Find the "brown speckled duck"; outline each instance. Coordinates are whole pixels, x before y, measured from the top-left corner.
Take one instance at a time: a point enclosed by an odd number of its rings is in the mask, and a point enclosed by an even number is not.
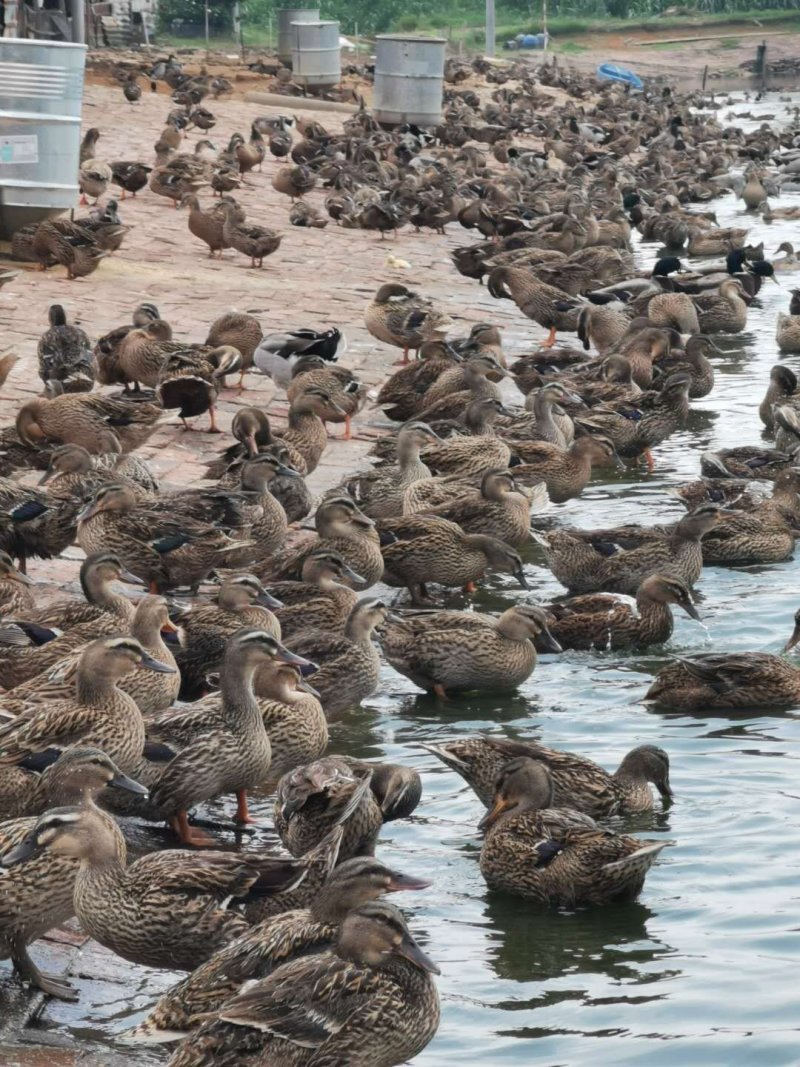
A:
[[[590,817],[570,809],[554,807],[554,788],[550,772],[544,763],[525,757],[519,757],[508,762],[497,777],[493,805],[480,823],[486,834],[480,855],[480,868],[489,888],[521,897],[534,903],[568,907],[584,904],[604,904],[635,900],[643,886],[645,877],[660,853],[670,842],[642,840],[599,828]]]

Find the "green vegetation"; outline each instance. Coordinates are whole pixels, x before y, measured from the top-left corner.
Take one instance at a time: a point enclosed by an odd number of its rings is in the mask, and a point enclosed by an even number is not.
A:
[[[688,35],[719,23],[741,25],[744,32],[775,23],[800,23],[800,0],[764,0],[765,8],[753,7],[754,0],[700,0],[693,9],[676,8],[667,0],[548,0],[548,28],[562,51],[567,50],[565,38],[589,34],[672,30]],[[370,35],[376,32],[394,31],[439,33],[479,49],[483,42],[484,4],[479,0],[319,0],[322,18],[339,19],[344,34]],[[203,0],[159,0],[159,26],[176,47],[197,45],[203,38]],[[542,29],[541,0],[497,0],[497,42]],[[242,0],[245,44],[267,45],[269,20],[273,18],[273,43],[276,35],[276,11],[282,0]],[[231,4],[230,0],[211,0],[211,32],[218,46],[223,38],[231,39]]]

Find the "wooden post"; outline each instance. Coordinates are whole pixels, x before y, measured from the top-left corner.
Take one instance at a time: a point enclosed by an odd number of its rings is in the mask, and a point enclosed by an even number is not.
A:
[[[706,65],[703,72],[702,83],[702,91],[705,91],[708,74],[708,69],[709,71],[708,65]]]
[[[547,51],[549,39],[547,27],[547,17],[548,13],[547,6],[547,0],[542,0],[542,29],[544,36],[544,44],[543,48],[545,52]]]
[[[487,56],[494,56],[496,48],[495,7],[495,0],[486,0],[485,19],[485,51]]]
[[[206,51],[208,55],[210,45],[209,44],[209,4],[208,0],[205,0],[204,9],[205,37]]]
[[[762,41],[762,44],[758,47],[760,70],[760,90],[762,93],[766,90],[767,74],[767,46],[766,41]]]

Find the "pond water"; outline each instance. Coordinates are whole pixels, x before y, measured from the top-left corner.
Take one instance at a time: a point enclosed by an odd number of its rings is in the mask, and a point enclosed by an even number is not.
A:
[[[432,890],[395,899],[409,912],[412,927],[441,966],[442,1024],[436,1039],[414,1063],[429,1067],[450,1064],[648,1064],[659,1067],[797,1063],[799,1042],[795,979],[800,958],[800,787],[794,745],[800,738],[797,713],[664,714],[640,703],[653,671],[671,654],[703,650],[779,650],[788,637],[800,598],[796,560],[767,568],[705,569],[698,585],[702,625],[678,613],[671,643],[642,657],[571,652],[542,658],[534,674],[515,696],[464,696],[444,705],[419,694],[407,680],[386,668],[379,693],[333,728],[331,748],[363,757],[385,757],[413,765],[424,775],[424,799],[412,819],[386,827],[378,852],[386,863],[433,880]],[[478,870],[480,804],[463,781],[419,745],[482,731],[532,738],[587,755],[611,770],[636,743],[660,744],[670,754],[675,798],[669,810],[615,821],[617,828],[675,841],[651,871],[638,904],[573,911],[542,910],[488,892]],[[713,356],[718,380],[711,396],[693,403],[688,426],[655,450],[655,472],[631,469],[607,480],[596,478],[580,499],[547,509],[548,522],[588,526],[675,520],[684,510],[669,489],[697,476],[702,450],[763,440],[757,409],[777,354],[775,316],[787,308],[792,275],[783,274],[781,287],[766,284],[749,311],[747,332],[717,341],[725,354]],[[131,968],[135,1001],[104,1005],[82,998],[81,1008],[50,1008],[49,1017],[96,1047],[139,1018],[152,999],[155,977]],[[548,598],[563,591],[543,564],[540,548],[530,546],[526,571],[535,593],[522,593],[503,577],[489,581],[472,601],[479,610],[500,610],[519,598]],[[768,257],[783,239],[800,245],[795,223],[763,223],[730,194],[713,203],[720,225],[748,225],[753,242],[763,239]],[[518,331],[505,339],[510,350],[522,351],[531,342],[521,315]],[[154,1050],[127,1049],[130,1064],[158,1062]],[[655,259],[657,247],[637,247],[637,264],[646,269]],[[751,108],[756,112],[781,110],[774,96]],[[787,194],[772,206],[800,203],[800,194]]]

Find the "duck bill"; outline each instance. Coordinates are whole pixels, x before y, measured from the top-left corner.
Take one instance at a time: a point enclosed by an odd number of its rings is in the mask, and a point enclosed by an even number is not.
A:
[[[179,633],[179,628],[171,619],[167,619],[160,627],[160,632],[163,634],[175,634]]]
[[[245,437],[245,443],[249,457],[252,458],[258,455],[258,448],[254,434],[250,434]]]
[[[448,749],[447,745],[440,745],[429,742],[419,742],[420,746],[435,755],[448,765],[454,769],[467,768],[467,763],[455,755]]]
[[[320,699],[320,693],[301,677],[295,682],[295,688],[298,690],[306,693],[317,699]]]
[[[276,468],[276,474],[279,476],[294,478],[300,478],[303,476],[297,470],[283,463],[279,463]]]
[[[427,880],[414,877],[392,870],[388,887],[388,892],[413,891],[423,890],[431,886],[432,882]]]
[[[694,604],[689,599],[680,605],[686,614],[697,621],[701,621],[701,617]]]
[[[478,824],[478,828],[484,830],[489,828],[494,825],[503,813],[513,806],[502,798],[497,798],[491,808]]]
[[[38,843],[35,833],[31,833],[5,855],[2,860],[2,868],[10,868],[25,862],[39,854],[43,851],[43,846]]]
[[[357,525],[370,529],[376,525],[374,520],[362,513],[353,516],[352,522]]]
[[[350,567],[345,564],[341,568],[340,573],[347,581],[355,585],[362,585],[366,582],[365,578],[356,572]]]
[[[656,783],[655,784],[660,796],[664,800],[672,800],[674,795],[673,791],[668,780],[664,780]]]
[[[38,483],[39,486],[46,484],[56,473],[55,469],[48,469],[42,476],[39,480]]]
[[[123,773],[118,771],[114,776],[109,783],[111,787],[137,795],[144,797],[148,795],[148,789],[142,785]]]
[[[317,670],[318,666],[309,660],[292,652],[284,646],[280,644],[276,659],[280,662],[296,666],[302,669],[307,668],[313,670]]]
[[[31,578],[24,574],[16,568],[14,568],[8,572],[6,576],[9,580],[14,581],[20,584],[30,586],[34,584]]]
[[[785,645],[782,651],[787,652],[794,648],[800,641],[800,622],[796,623],[791,636]]]
[[[439,968],[422,950],[410,934],[406,934],[400,944],[394,948],[394,953],[406,959],[422,971],[437,975],[441,973]]]
[[[515,418],[514,412],[513,412],[502,404],[498,404],[496,409],[498,413],[506,417]]]
[[[537,643],[542,652],[560,653],[564,650],[560,644],[546,628],[538,636]]]
[[[520,567],[513,572],[513,574],[522,589],[530,590],[531,588],[525,576],[523,568]]]
[[[615,450],[613,457],[613,461],[615,469],[622,471],[626,469],[625,464],[623,460]]]
[[[264,589],[256,596],[256,603],[267,608],[274,610],[280,609],[284,606],[283,602],[269,593],[268,591]]]
[[[80,522],[87,521],[95,515],[99,509],[97,507],[96,502],[91,502],[78,514],[76,522]]]
[[[159,661],[145,653],[142,657],[140,666],[148,670],[158,673],[170,674],[177,673],[177,668],[168,664]]]
[[[126,570],[122,570],[119,575],[119,580],[127,584],[143,586],[145,582],[131,572]]]

